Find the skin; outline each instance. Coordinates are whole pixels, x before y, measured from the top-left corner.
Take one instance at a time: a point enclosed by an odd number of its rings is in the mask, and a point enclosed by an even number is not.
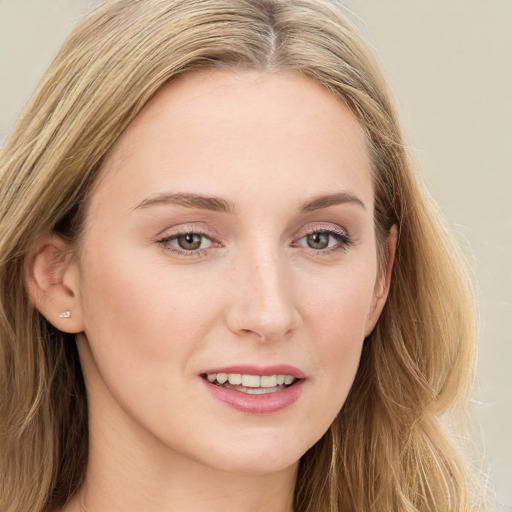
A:
[[[372,331],[386,299],[394,250],[394,232],[387,238],[388,265],[378,266],[373,217],[373,191],[364,133],[344,103],[314,81],[294,73],[205,71],[188,74],[160,91],[120,137],[109,154],[91,197],[80,252],[72,257],[65,242],[54,234],[39,247],[29,287],[33,301],[51,322],[64,331],[76,333],[90,411],[90,454],[86,485],[65,510],[112,511],[291,511],[298,459],[325,433],[346,399],[357,370],[364,339]],[[284,410],[269,414],[248,414],[229,407],[208,393],[200,373],[205,369],[240,364],[291,364],[306,374],[300,399]],[[232,210],[223,212],[154,200],[164,194],[194,194],[228,201]],[[337,203],[303,211],[303,204],[331,194],[344,194]],[[176,233],[199,233],[200,250],[181,248]],[[312,234],[317,233],[328,248],[311,247]],[[60,311],[71,310],[71,318],[59,318]]]

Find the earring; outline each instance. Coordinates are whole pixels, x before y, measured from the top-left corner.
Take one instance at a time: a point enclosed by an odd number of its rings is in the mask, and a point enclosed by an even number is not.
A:
[[[68,311],[65,311],[59,314],[59,317],[62,318],[69,318],[71,317],[71,313],[68,309]]]

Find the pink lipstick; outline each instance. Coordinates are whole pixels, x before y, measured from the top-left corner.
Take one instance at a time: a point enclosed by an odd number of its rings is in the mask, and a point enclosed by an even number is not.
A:
[[[252,414],[264,414],[277,412],[291,406],[300,396],[305,380],[304,374],[298,369],[289,365],[258,366],[252,365],[237,365],[206,370],[200,374],[208,391],[218,400],[239,411]]]

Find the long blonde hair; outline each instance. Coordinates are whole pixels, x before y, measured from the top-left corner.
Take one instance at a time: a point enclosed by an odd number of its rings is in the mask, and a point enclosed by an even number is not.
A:
[[[402,511],[468,512],[480,506],[470,491],[468,466],[461,460],[449,419],[463,416],[472,386],[475,340],[474,307],[463,263],[436,209],[415,176],[389,92],[372,55],[335,0],[124,0],[107,2],[84,19],[72,33],[41,82],[6,143],[0,159],[0,475],[0,508],[1,512],[50,511],[62,506],[83,482],[87,461],[87,401],[74,340],[52,327],[30,304],[23,283],[34,245],[44,235],[55,230],[72,241],[79,237],[88,195],[111,145],[149,100],[165,84],[189,70],[216,67],[261,69],[266,71],[295,70],[324,85],[348,105],[366,132],[373,165],[376,234],[381,243],[392,225],[398,225],[399,239],[389,298],[375,330],[365,342],[360,367],[346,403],[327,433],[301,460],[295,495],[295,512]]]

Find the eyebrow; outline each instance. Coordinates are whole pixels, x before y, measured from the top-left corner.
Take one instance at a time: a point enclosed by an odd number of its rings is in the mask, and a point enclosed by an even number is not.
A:
[[[235,204],[227,200],[220,198],[188,193],[178,193],[174,194],[161,194],[151,197],[145,199],[134,208],[134,210],[147,208],[156,205],[176,205],[188,208],[206,210],[223,213],[235,213],[236,209]],[[349,192],[344,191],[338,193],[327,195],[323,195],[308,201],[301,203],[300,208],[301,212],[310,212],[341,204],[350,203],[354,203],[366,210],[364,203],[356,196]]]
[[[346,203],[354,203],[360,206],[364,210],[366,210],[365,203],[356,196],[349,192],[343,191],[338,193],[327,195],[323,195],[301,204],[301,210],[304,212],[310,212],[328,207]]]
[[[223,213],[234,213],[235,209],[235,205],[227,200],[221,198],[202,196],[202,195],[187,193],[179,193],[175,194],[162,194],[145,199],[133,209],[146,208],[155,205],[176,205],[188,208],[199,209]]]

